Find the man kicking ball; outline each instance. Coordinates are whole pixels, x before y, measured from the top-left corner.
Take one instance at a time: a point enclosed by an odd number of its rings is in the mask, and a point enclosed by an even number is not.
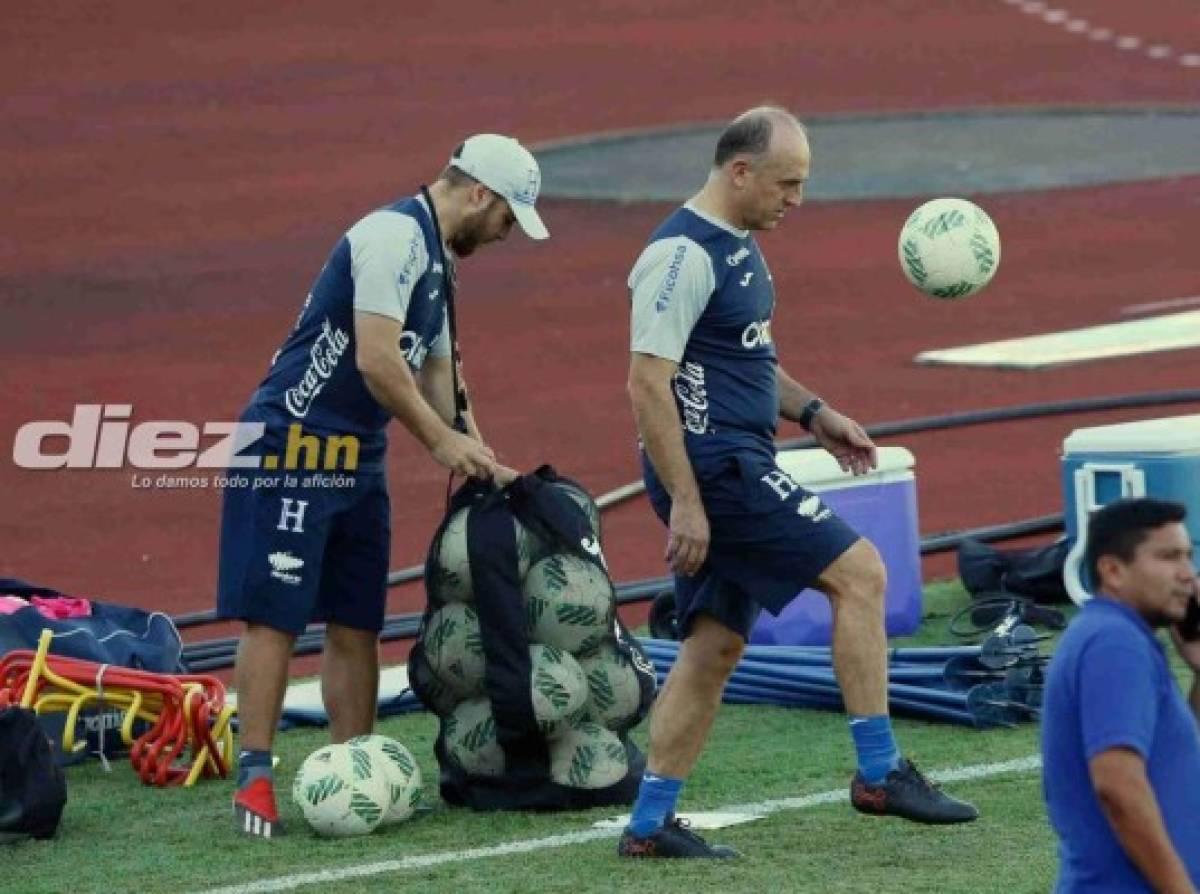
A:
[[[799,423],[849,471],[861,475],[876,465],[876,447],[860,426],[790,377],[778,363],[770,327],[776,299],[772,279],[751,231],[774,229],[801,199],[811,160],[804,127],[784,109],[766,107],[750,110],[731,123],[721,135],[706,186],[658,228],[628,277],[632,297],[631,362],[628,386],[641,439],[644,477],[656,513],[669,528],[667,557],[676,575],[676,599],[683,645],[653,709],[648,767],[618,853],[631,857],[732,857],[735,850],[708,844],[674,817],[677,798],[707,739],[726,682],[738,661],[761,606],[776,614],[801,590],[813,586],[829,597],[834,617],[833,658],[858,758],[858,770],[851,785],[851,804],[862,813],[895,815],[923,823],[958,823],[977,818],[975,807],[940,792],[898,751],[887,711],[887,647],[884,620],[885,571],[877,550],[776,465],[774,438],[779,417]]]

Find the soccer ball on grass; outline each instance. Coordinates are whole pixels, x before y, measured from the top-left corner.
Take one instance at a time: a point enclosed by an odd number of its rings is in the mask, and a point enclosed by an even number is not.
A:
[[[380,825],[389,825],[401,822],[412,816],[420,802],[422,791],[422,779],[419,767],[410,751],[402,744],[394,739],[378,734],[353,737],[346,744],[362,748],[370,754],[375,768],[381,769],[390,789],[389,803]]]
[[[381,823],[389,806],[391,793],[387,778],[366,749],[345,743],[325,746],[307,757],[296,774],[292,790],[293,798],[311,828],[323,837],[349,837],[369,834]]]

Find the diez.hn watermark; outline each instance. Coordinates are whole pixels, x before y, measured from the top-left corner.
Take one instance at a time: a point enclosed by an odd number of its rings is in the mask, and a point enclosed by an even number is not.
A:
[[[305,433],[299,423],[290,424],[280,452],[263,453],[245,452],[263,438],[267,427],[261,422],[208,421],[201,426],[182,420],[153,420],[131,424],[132,404],[82,404],[75,407],[72,421],[41,420],[24,423],[16,433],[12,454],[15,465],[32,470],[131,468],[146,471],[178,470],[183,468],[296,472],[352,472],[358,468],[360,442],[357,435],[325,436]]]

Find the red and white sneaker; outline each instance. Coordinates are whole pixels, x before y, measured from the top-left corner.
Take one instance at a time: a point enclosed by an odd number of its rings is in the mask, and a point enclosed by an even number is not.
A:
[[[273,838],[284,834],[284,828],[279,818],[272,781],[264,776],[256,779],[235,793],[233,803],[235,826],[239,832],[250,837]]]

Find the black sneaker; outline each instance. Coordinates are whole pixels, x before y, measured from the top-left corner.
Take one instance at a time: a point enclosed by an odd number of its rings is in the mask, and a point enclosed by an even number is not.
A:
[[[894,815],[917,822],[931,824],[951,824],[974,821],[978,816],[978,810],[969,803],[952,798],[941,791],[936,784],[925,778],[909,760],[902,759],[898,768],[890,772],[882,783],[873,785],[866,783],[860,773],[856,773],[851,785],[851,803],[858,812],[876,815]]]
[[[662,827],[647,837],[634,837],[627,828],[623,833],[618,843],[618,855],[622,857],[639,858],[655,857],[660,858],[694,858],[727,859],[741,857],[740,853],[731,847],[723,845],[710,845],[691,829],[688,821],[669,815]]]

